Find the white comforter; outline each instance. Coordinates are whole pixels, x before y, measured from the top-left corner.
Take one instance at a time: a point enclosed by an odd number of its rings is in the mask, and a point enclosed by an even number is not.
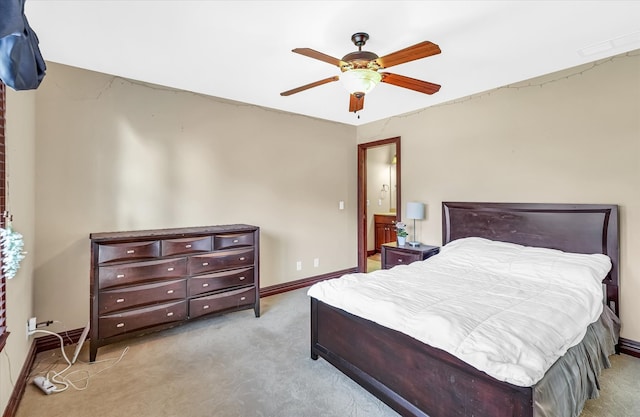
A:
[[[611,268],[611,261],[607,256],[599,254],[588,255],[568,253],[555,250],[529,247],[477,238],[467,238],[454,241],[443,247],[440,254],[423,261],[365,274],[357,273],[317,283],[309,289],[308,295],[345,311],[399,331],[430,345],[444,350],[497,379],[521,386],[532,386],[541,379],[550,366],[572,346],[580,342],[589,324],[597,320],[603,309],[601,282]]]

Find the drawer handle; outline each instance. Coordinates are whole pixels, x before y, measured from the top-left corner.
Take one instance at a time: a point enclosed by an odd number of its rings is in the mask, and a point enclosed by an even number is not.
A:
[[[169,290],[168,289],[167,294],[173,294],[174,292],[174,290]]]
[[[174,313],[172,312],[168,312],[167,315],[167,317],[170,317],[174,315]]]
[[[241,261],[243,261],[247,258],[243,257],[240,257],[239,260]]]
[[[246,277],[242,276],[238,278],[240,279],[238,280],[242,280],[241,281],[246,279],[244,278]]]
[[[131,249],[132,250],[127,250],[126,253],[129,254],[134,254],[135,252],[135,250]]]
[[[191,244],[187,244],[186,246],[185,244],[185,248],[187,248],[187,249],[192,247],[192,245]]]
[[[247,298],[244,296],[239,299],[242,301],[243,301]]]
[[[125,324],[123,323],[118,323],[116,326],[117,328],[121,328],[125,326]]]
[[[203,282],[202,287],[207,287],[210,285],[208,283],[204,283]]]
[[[118,274],[117,273],[116,278],[124,278],[125,276],[125,274]]]
[[[237,243],[240,241],[238,239],[234,239],[233,242],[233,243]]]
[[[168,270],[166,271],[170,271],[168,272],[174,271],[174,267],[170,267],[166,269]]]
[[[203,264],[202,262],[202,266],[207,266],[210,264],[208,262],[204,262]]]
[[[116,300],[116,303],[121,303],[125,301],[125,300],[124,298],[120,298]]]
[[[209,305],[205,305],[204,304],[203,309],[208,309],[209,307]]]

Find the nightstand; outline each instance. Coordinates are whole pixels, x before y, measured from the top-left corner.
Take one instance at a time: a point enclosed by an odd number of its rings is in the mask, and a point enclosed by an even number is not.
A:
[[[416,261],[424,260],[439,253],[440,248],[437,246],[433,246],[422,244],[419,246],[413,247],[408,244],[399,247],[396,242],[382,244],[381,253],[381,265],[382,269],[389,269],[397,265],[409,264]]]

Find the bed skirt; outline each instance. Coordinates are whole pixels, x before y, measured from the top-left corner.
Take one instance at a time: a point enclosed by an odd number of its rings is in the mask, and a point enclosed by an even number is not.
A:
[[[615,353],[620,331],[620,321],[606,305],[599,320],[590,325],[581,343],[570,348],[548,371],[543,378],[536,384],[534,392],[534,417],[576,417],[581,414],[586,400],[598,398],[600,386],[598,378],[602,370],[611,366],[609,356]],[[566,381],[571,381],[569,386]]]

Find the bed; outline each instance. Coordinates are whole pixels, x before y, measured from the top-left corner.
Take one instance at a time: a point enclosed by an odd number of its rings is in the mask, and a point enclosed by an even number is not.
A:
[[[416,339],[311,297],[311,355],[313,359],[323,358],[403,416],[543,417],[579,414],[586,399],[597,396],[597,375],[601,369],[608,366],[608,352],[601,354],[603,362],[584,372],[590,373],[589,392],[575,393],[585,388],[564,381],[566,374],[574,372],[575,366],[571,364],[584,348],[586,340],[568,350],[534,386],[520,386],[496,379],[441,349],[435,348]],[[609,325],[615,328],[619,307],[618,268],[618,214],[616,205],[596,205],[477,203],[446,202],[442,204],[443,246],[459,239],[472,237],[581,254],[605,254],[611,260],[611,269],[602,282],[604,310],[612,312]],[[571,396],[579,397],[565,411],[562,402]]]

